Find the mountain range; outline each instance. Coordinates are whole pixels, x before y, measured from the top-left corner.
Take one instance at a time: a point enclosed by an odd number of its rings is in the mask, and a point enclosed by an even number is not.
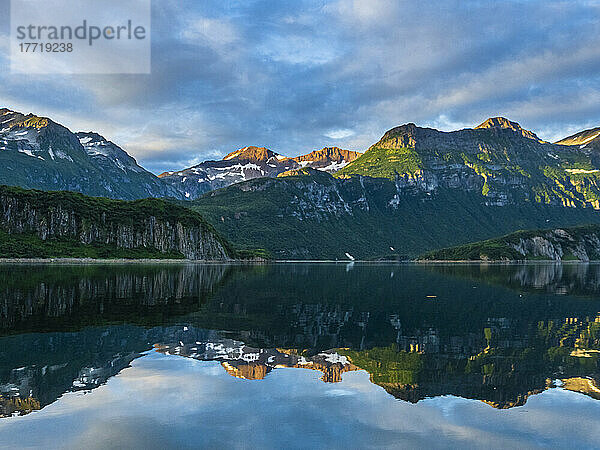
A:
[[[356,159],[361,153],[341,149],[336,147],[328,147],[314,151],[308,154],[292,158],[283,156],[263,147],[249,146],[228,154],[222,160],[212,161],[206,161],[190,168],[175,172],[164,172],[159,177],[183,193],[187,199],[196,199],[206,192],[251,179],[265,177],[275,177],[286,172],[303,168],[312,168],[332,173]]]
[[[445,132],[409,124],[390,130],[360,158],[337,172],[337,177],[349,177],[353,175],[384,177],[394,181],[400,193],[407,190],[432,192],[440,188],[446,188],[479,193],[484,196],[486,205],[504,205],[530,201],[546,204],[600,208],[599,165],[598,152],[594,147],[600,140],[597,135],[584,146],[576,143],[577,139],[566,140],[561,144],[552,144],[541,140],[533,132],[523,129],[516,123],[503,118],[491,118],[473,129]]]
[[[121,199],[135,199],[151,197],[183,197],[178,191],[138,165],[136,161],[117,145],[94,133],[73,133],[65,127],[49,119],[30,114],[26,115],[3,108],[0,112],[0,163],[4,169],[0,173],[0,184],[18,186],[31,189],[52,190],[67,190],[79,192],[89,195]]]
[[[333,172],[357,158],[361,153],[330,147],[293,158],[282,156],[262,147],[246,147],[232,152],[219,161],[206,161],[193,167],[175,172],[165,172],[157,177],[143,168],[125,151],[114,143],[94,132],[73,132],[50,119],[31,114],[25,115],[3,107],[0,111],[0,160],[6,169],[0,175],[0,184],[20,186],[26,188],[46,190],[70,190],[88,195],[130,200],[151,197],[182,199],[194,199],[209,191],[258,177],[274,177],[286,171],[307,167]]]
[[[445,132],[408,124],[390,130],[362,155],[332,175],[304,169],[273,180],[262,179],[250,181],[212,192],[193,202],[192,206],[238,246],[251,245],[266,248],[277,258],[291,259],[338,258],[402,258],[416,256],[425,251],[489,238],[524,229],[572,226],[600,222],[599,206],[600,190],[598,183],[600,173],[595,146],[600,139],[588,131],[586,144],[554,144],[543,141],[514,122],[499,117],[489,119],[473,129]]]
[[[420,127],[412,123],[393,128],[362,154],[330,146],[299,157],[286,157],[263,147],[245,147],[228,154],[221,160],[204,162],[184,170],[164,173],[157,177],[142,168],[119,146],[93,132],[74,133],[49,119],[0,108],[0,161],[7,168],[0,173],[0,183],[44,190],[74,190],[88,195],[127,199],[154,197],[169,198],[199,212],[224,236],[241,249],[265,249],[277,258],[332,259],[392,257],[397,258],[412,257],[427,251],[493,237],[523,229],[573,226],[600,222],[600,128],[586,130],[553,143],[545,142],[534,133],[503,117],[490,118],[476,127],[449,132]]]

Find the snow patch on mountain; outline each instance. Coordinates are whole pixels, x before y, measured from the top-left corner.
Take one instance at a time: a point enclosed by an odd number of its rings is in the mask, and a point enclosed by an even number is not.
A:
[[[137,165],[136,161],[123,150],[112,142],[95,133],[88,133],[78,132],[77,136],[84,149],[89,156],[96,158],[104,159],[111,163],[119,169],[124,172],[132,171],[138,173],[146,172],[144,169]]]
[[[283,173],[304,168],[311,168],[332,173],[343,167],[361,154],[340,149],[336,147],[327,147],[323,149],[314,151],[309,154],[292,158],[281,155],[263,147],[248,146],[230,153],[219,161],[206,161],[195,166],[181,171],[167,172],[159,175],[162,179],[183,190],[193,199],[197,198],[206,192],[225,187],[240,182],[262,177],[276,177]]]

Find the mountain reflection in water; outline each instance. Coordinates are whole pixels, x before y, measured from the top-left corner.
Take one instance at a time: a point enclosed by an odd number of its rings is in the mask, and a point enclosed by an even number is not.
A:
[[[321,371],[324,382],[339,382],[344,372],[363,369],[369,373],[371,381],[399,399],[415,403],[427,397],[452,395],[481,400],[498,409],[526,404],[528,397],[556,385],[600,399],[600,373],[598,359],[600,347],[600,266],[592,264],[474,265],[387,265],[281,264],[252,266],[183,264],[179,265],[0,266],[0,390],[0,416],[28,413],[50,404],[68,391],[88,391],[100,386],[149,350],[205,361],[219,361],[227,372],[238,378],[260,380],[277,368],[296,367]]]

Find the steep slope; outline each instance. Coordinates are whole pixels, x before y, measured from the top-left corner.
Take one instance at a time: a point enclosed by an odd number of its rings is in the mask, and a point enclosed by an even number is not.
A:
[[[587,261],[600,259],[600,225],[590,225],[588,226],[528,231],[521,231],[497,238],[455,247],[434,251],[423,255],[420,259],[429,260],[556,260],[572,260]]]
[[[560,145],[579,146],[585,147],[589,144],[594,141],[600,141],[600,127],[592,129],[583,131],[570,136],[563,139],[555,143]]]
[[[556,205],[600,208],[599,163],[590,153],[576,147],[552,144],[541,141],[534,133],[523,129],[516,123],[503,118],[491,118],[474,129],[445,132],[409,124],[390,130],[363,155],[336,173],[339,178],[356,175],[382,177],[393,180],[400,189],[410,189],[422,192],[433,192],[440,188],[455,189],[483,194],[488,205],[504,205],[530,201]]]
[[[583,153],[592,161],[594,168],[600,167],[600,127],[592,129],[586,130],[558,141],[557,144],[575,147],[575,151]]]
[[[4,169],[0,172],[0,184],[10,185],[47,190],[67,190],[79,192],[89,195],[123,199],[134,199],[150,197],[182,197],[176,190],[142,168],[120,148],[95,133],[82,133],[74,134],[65,127],[49,119],[36,116],[32,114],[26,115],[3,108],[0,112],[0,163]]]
[[[359,177],[337,179],[326,173],[308,169],[303,169],[275,179],[256,179],[211,192],[191,203],[192,207],[210,221],[219,231],[236,245],[243,248],[266,248],[277,259],[348,259],[346,252],[359,260],[383,257],[392,259],[413,257],[428,250],[488,238],[520,229],[600,223],[600,214],[591,208],[567,208],[530,202],[493,206],[486,203],[486,197],[479,192],[439,187],[433,192],[400,189],[393,181],[381,178]]]
[[[181,198],[181,193],[138,165],[136,161],[120,147],[96,133],[90,132],[78,132],[76,135],[88,155],[97,166],[101,168],[103,175],[110,180],[110,186],[117,186],[123,194],[117,197],[121,198],[136,198],[157,197],[162,198],[166,197]]]
[[[427,250],[489,238],[521,229],[574,226],[600,222],[598,170],[592,153],[578,147],[545,143],[533,133],[506,119],[493,117],[477,127],[448,133],[408,124],[390,130],[364,154],[331,176],[308,168],[293,169],[283,173],[275,180],[254,180],[208,194],[194,202],[193,207],[207,217],[222,232],[238,245],[266,248],[277,258],[317,258],[348,259],[347,254],[360,259],[386,257],[395,259],[415,256]]]
[[[261,162],[263,161],[274,162],[273,158],[276,160],[282,160],[286,158],[264,147],[248,146],[227,154],[222,160],[234,160],[245,162]]]
[[[543,141],[539,139],[537,135],[531,131],[523,129],[518,123],[509,120],[503,117],[493,117],[495,118],[490,118],[481,124],[475,127],[475,129],[502,129],[511,130],[522,137],[534,140],[543,143]]]
[[[194,199],[206,192],[243,181],[261,177],[273,177],[282,172],[296,167],[296,163],[265,148],[252,146],[240,149],[225,156],[224,160],[216,161],[205,161],[193,167],[176,172],[169,172],[158,175],[161,179],[184,193],[186,198]]]
[[[65,257],[69,256],[102,257],[175,257],[193,259],[227,259],[232,252],[228,243],[218,236],[214,230],[200,215],[185,208],[156,199],[144,199],[130,202],[90,197],[70,192],[47,192],[28,190],[14,187],[0,186],[0,257]]]
[[[333,173],[342,168],[359,157],[361,153],[342,149],[337,147],[326,147],[320,150],[316,150],[308,154],[292,158],[291,159],[297,162],[301,168],[311,168]]]
[[[263,147],[255,147],[251,146],[240,149],[230,153],[219,161],[205,161],[191,168],[176,172],[166,172],[158,176],[185,194],[186,198],[195,199],[206,192],[256,178],[267,177],[275,177],[282,173],[303,168],[313,168],[329,172],[337,170],[355,159],[360,154],[334,147],[314,151],[309,154],[293,158],[283,156]]]

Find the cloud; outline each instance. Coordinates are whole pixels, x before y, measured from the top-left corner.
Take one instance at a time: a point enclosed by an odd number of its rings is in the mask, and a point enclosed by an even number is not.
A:
[[[340,0],[327,5],[325,9],[340,17],[341,20],[348,22],[353,26],[357,25],[367,27],[371,27],[375,25],[388,25],[397,13],[403,9],[403,6],[407,6],[406,2],[393,0],[372,0],[367,2],[359,0]]]
[[[411,448],[466,447],[531,448],[540,446],[585,448],[594,446],[600,438],[599,402],[578,393],[555,389],[531,397],[524,408],[497,410],[478,401],[448,396],[427,399],[414,404],[395,399],[384,390],[370,382],[368,373],[363,371],[346,373],[340,383],[323,383],[319,372],[303,369],[276,369],[263,380],[251,381],[232,377],[216,362],[202,362],[175,356],[165,356],[153,352],[136,360],[126,369],[103,385],[86,394],[69,393],[39,412],[2,421],[0,425],[0,446],[54,448],[58,442],[66,448],[103,448],[115,446],[134,448],[206,447],[233,448],[306,448],[407,447]]]
[[[353,130],[347,129],[337,129],[326,132],[324,135],[331,139],[343,139],[351,136],[355,134]]]
[[[493,1],[459,2],[448,0],[432,3],[384,0],[362,1],[357,0],[280,2],[273,0],[238,2],[167,0],[154,6],[152,22],[152,75],[65,76],[12,76],[6,69],[0,73],[0,99],[9,106],[55,117],[70,127],[90,129],[95,126],[155,171],[181,169],[176,165],[220,156],[245,145],[261,145],[290,156],[331,144],[363,152],[389,128],[408,122],[445,129],[476,125],[489,116],[505,115],[549,140],[600,123],[600,52],[595,38],[600,32],[598,2],[530,1]],[[7,23],[0,20],[0,34],[7,34]],[[6,11],[8,2],[0,3],[0,18]],[[0,64],[6,64],[6,56],[0,55]]]
[[[237,42],[239,38],[236,31],[235,27],[225,21],[201,17],[186,20],[185,28],[181,31],[181,38],[190,42],[203,44],[207,43],[211,46],[218,49],[225,48]]]

